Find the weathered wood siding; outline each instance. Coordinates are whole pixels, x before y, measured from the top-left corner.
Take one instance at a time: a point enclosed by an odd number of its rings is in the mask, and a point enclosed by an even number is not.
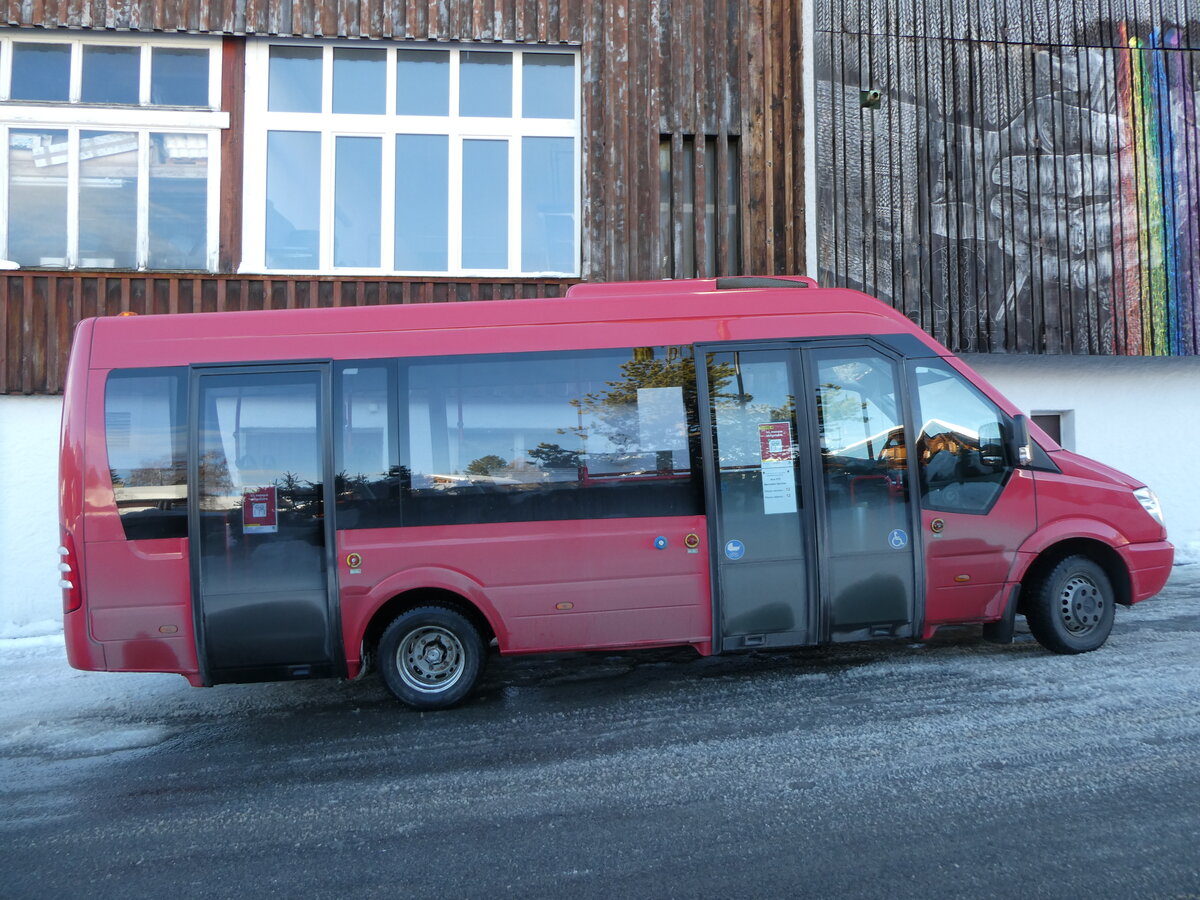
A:
[[[890,301],[953,350],[1061,354],[1200,355],[1200,4],[1195,0],[987,0],[972,4],[957,0],[819,0],[815,13],[816,120],[823,139],[817,154],[818,271],[822,281],[861,288]],[[879,92],[878,104],[863,95],[870,88]]]
[[[44,394],[61,392],[66,360],[75,323],[84,318],[133,312],[141,315],[225,311],[327,307],[557,297],[564,294],[571,281],[546,281],[511,283],[439,280],[418,281],[377,278],[334,279],[269,276],[205,276],[187,277],[121,273],[58,274],[26,272],[0,275],[0,346],[5,351],[0,367],[0,393]]]
[[[650,279],[666,276],[801,272],[806,266],[803,198],[801,0],[361,0],[224,0],[107,0],[15,0],[6,6],[9,26],[227,34],[224,105],[236,123],[241,116],[242,36],[268,35],[382,40],[512,42],[578,46],[582,64],[583,244],[582,277],[588,281]],[[35,324],[51,316],[65,328],[90,308],[97,291],[107,299],[104,310],[136,305],[146,291],[191,296],[193,283],[230,294],[236,286],[268,283],[249,279],[138,274],[37,274],[8,277],[0,294],[6,326],[1,392],[58,391],[65,350],[61,342],[31,347],[27,341],[54,328]],[[224,274],[236,271],[241,239],[240,128],[233,127],[223,143],[220,263]],[[670,228],[661,224],[660,149],[666,140],[672,149]],[[705,215],[685,211],[684,189],[703,202],[709,179],[715,179],[716,227],[705,229]],[[530,286],[518,284],[427,289],[451,299],[480,290],[486,296],[522,295]],[[389,299],[424,289],[393,280],[326,281],[322,284],[388,284]],[[680,251],[685,231],[695,243],[694,265],[685,269]],[[705,137],[717,148],[714,172],[704,164]],[[693,147],[689,183],[684,185],[684,146]],[[289,279],[271,278],[272,291],[286,290]],[[731,199],[740,207],[737,219],[727,217]],[[709,265],[705,251],[715,246],[716,265]],[[293,290],[304,291],[308,280],[298,276]],[[727,180],[734,172],[736,198]],[[57,310],[39,308],[53,299]]]

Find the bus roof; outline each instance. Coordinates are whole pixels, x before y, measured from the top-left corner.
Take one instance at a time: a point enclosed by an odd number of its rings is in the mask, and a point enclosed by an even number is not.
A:
[[[903,315],[867,294],[848,289],[818,287],[809,279],[748,278],[708,279],[575,285],[564,298],[415,304],[114,317],[85,320],[91,333],[90,368],[150,367],[188,364],[444,355],[688,344],[709,341],[762,340],[840,335],[912,334],[939,354],[948,353]]]

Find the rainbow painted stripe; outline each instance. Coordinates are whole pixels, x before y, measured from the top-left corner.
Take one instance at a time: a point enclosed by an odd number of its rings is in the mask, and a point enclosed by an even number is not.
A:
[[[1122,219],[1113,223],[1113,314],[1118,353],[1133,355],[1200,355],[1200,124],[1197,120],[1196,98],[1188,71],[1188,54],[1181,51],[1178,29],[1152,32],[1148,41],[1130,36],[1121,25],[1121,39],[1128,49],[1119,50],[1117,68],[1118,114],[1125,137],[1118,152],[1119,202],[1114,214]],[[1121,225],[1136,225],[1136,240],[1124,238],[1133,231]]]

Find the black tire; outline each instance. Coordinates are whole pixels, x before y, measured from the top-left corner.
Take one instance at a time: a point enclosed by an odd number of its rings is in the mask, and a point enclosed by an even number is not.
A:
[[[1102,646],[1111,632],[1115,611],[1115,596],[1109,578],[1100,565],[1085,556],[1073,555],[1062,560],[1034,585],[1026,609],[1026,618],[1031,632],[1041,645],[1055,653],[1074,654],[1092,651]]]
[[[378,646],[378,668],[387,686],[398,699],[419,710],[435,710],[449,708],[461,702],[472,692],[482,673],[485,656],[485,645],[477,629],[460,613],[444,607],[418,607],[398,616],[384,631]]]

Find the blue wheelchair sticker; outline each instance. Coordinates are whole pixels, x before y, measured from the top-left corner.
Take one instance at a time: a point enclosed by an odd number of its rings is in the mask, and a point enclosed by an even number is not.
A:
[[[908,543],[908,535],[904,530],[896,529],[889,533],[888,538],[889,545],[894,549],[899,550],[905,548]]]
[[[730,540],[725,544],[724,549],[725,555],[731,560],[739,560],[745,555],[745,546],[740,540]]]
[[[668,539],[664,536],[658,536],[654,541],[654,545],[656,549],[662,550],[667,548],[668,544]]]

